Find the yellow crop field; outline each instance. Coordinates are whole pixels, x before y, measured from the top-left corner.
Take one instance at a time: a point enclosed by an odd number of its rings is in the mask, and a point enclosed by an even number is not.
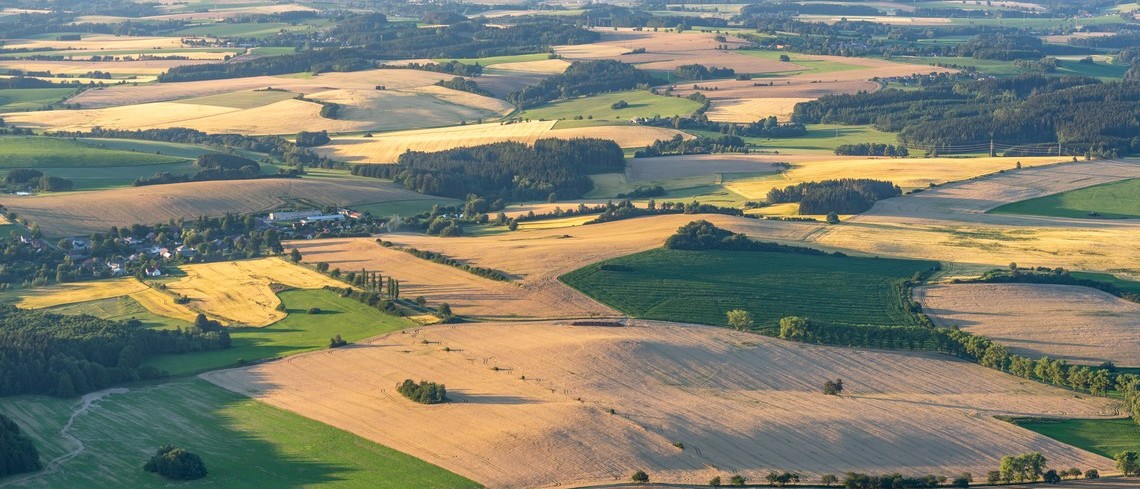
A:
[[[128,296],[133,299],[149,311],[162,316],[183,320],[192,323],[195,321],[198,313],[181,304],[176,303],[174,297],[170,294],[163,292],[151,287],[132,293]]]
[[[30,309],[37,309],[89,301],[105,299],[135,294],[150,289],[147,285],[133,278],[114,279],[85,282],[67,283],[46,287],[23,290],[19,291],[19,300],[14,304],[18,307]]]
[[[315,149],[324,156],[343,161],[359,163],[391,163],[396,161],[401,154],[409,150],[418,151],[440,151],[465,146],[470,146],[505,141],[514,141],[532,144],[536,140],[546,135],[554,125],[556,121],[535,121],[509,124],[490,123],[484,124],[470,124],[463,126],[395,132],[376,135],[372,138],[358,137],[335,138],[332,143]]]
[[[190,307],[205,313],[208,317],[221,319],[235,325],[254,326],[265,326],[284,318],[287,314],[276,309],[281,302],[271,288],[271,284],[281,284],[291,287],[306,289],[320,288],[326,285],[344,287],[343,283],[316,272],[287,262],[279,258],[263,258],[252,260],[185,265],[181,269],[186,273],[185,277],[168,285],[168,289],[191,299]]]

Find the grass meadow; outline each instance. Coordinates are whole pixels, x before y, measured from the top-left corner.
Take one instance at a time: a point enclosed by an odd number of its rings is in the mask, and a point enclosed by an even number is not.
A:
[[[1008,204],[992,209],[989,213],[1006,214],[1024,214],[1076,218],[1094,217],[1089,214],[1096,212],[1103,218],[1140,218],[1140,179],[1131,179],[1078,189],[1051,195]]]
[[[0,405],[0,412],[14,419],[35,442],[45,463],[63,457],[58,470],[48,469],[30,476],[20,487],[35,488],[70,487],[192,488],[201,487],[302,489],[315,486],[346,489],[365,488],[476,488],[480,485],[438,467],[332,427],[236,394],[197,378],[119,389],[83,409],[81,400],[28,396],[6,398]],[[201,456],[210,474],[202,480],[174,484],[141,468],[157,448],[166,444],[178,445]]]
[[[750,311],[761,330],[775,328],[781,318],[795,315],[841,324],[913,325],[899,292],[899,285],[918,271],[935,266],[933,262],[875,258],[823,256],[775,252],[701,251],[672,250],[662,248],[601,262],[625,267],[627,271],[603,271],[597,263],[561,276],[562,281],[596,299],[634,317],[725,326],[727,310],[742,309]]]
[[[46,105],[58,102],[75,94],[77,90],[72,88],[31,88],[29,89],[8,89],[0,90],[0,111],[13,111],[36,110]]]
[[[1140,451],[1140,427],[1130,418],[1118,419],[1073,419],[1061,420],[1039,419],[1019,419],[1012,421],[1017,425],[1070,445],[1110,458],[1123,451]]]
[[[634,117],[650,117],[654,116],[671,117],[675,115],[686,116],[700,108],[701,104],[686,98],[656,95],[646,90],[631,90],[570,99],[556,102],[522,112],[519,117],[530,119],[572,119],[577,116],[587,117],[592,116],[594,121],[605,119],[627,121]],[[621,109],[614,109],[610,106],[620,101],[624,101],[629,105]]]
[[[247,362],[290,355],[328,347],[329,339],[339,333],[346,341],[352,342],[392,331],[414,326],[414,322],[404,318],[385,314],[373,308],[350,299],[346,299],[333,292],[321,289],[294,289],[277,294],[289,313],[285,318],[268,326],[231,328],[232,345],[229,349],[161,356],[148,359],[147,363],[177,376],[237,365],[241,359]],[[308,310],[315,307],[320,309],[320,314],[308,314]]]

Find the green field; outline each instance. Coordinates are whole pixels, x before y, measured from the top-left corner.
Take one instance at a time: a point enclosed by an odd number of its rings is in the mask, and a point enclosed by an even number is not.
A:
[[[804,136],[789,138],[768,138],[742,137],[747,143],[761,147],[765,150],[794,150],[798,153],[803,152],[817,152],[833,154],[835,147],[844,144],[871,143],[898,144],[897,136],[893,133],[879,131],[868,125],[806,124],[807,132]],[[711,137],[719,137],[720,133],[709,131],[687,131],[693,134]]]
[[[1112,459],[1117,453],[1128,450],[1140,452],[1140,427],[1130,417],[1122,419],[1078,419],[1060,420],[1038,419],[1018,419],[1013,421],[1016,425],[1068,444]]]
[[[190,374],[235,365],[241,360],[250,361],[279,357],[328,347],[330,337],[340,334],[346,341],[351,342],[392,331],[414,326],[413,322],[401,317],[384,314],[376,309],[352,300],[343,298],[330,290],[289,290],[278,294],[288,311],[288,317],[269,326],[258,328],[231,328],[232,345],[229,349],[162,356],[148,359],[146,363],[176,375]],[[321,308],[321,314],[308,314],[307,310],[314,307]]]
[[[57,314],[73,315],[86,314],[110,320],[122,320],[137,319],[146,327],[164,329],[170,329],[191,326],[187,322],[155,314],[148,310],[132,298],[125,296],[64,305],[48,308],[47,311]]]
[[[1140,282],[1136,281],[1121,279],[1113,275],[1105,273],[1077,272],[1069,272],[1073,277],[1077,278],[1109,283],[1115,286],[1119,289],[1124,292],[1140,295]]]
[[[551,59],[548,53],[537,53],[531,54],[512,55],[477,58],[439,58],[431,60],[437,64],[454,60],[466,64],[477,64],[484,66],[495,64],[536,61]]]
[[[537,108],[524,111],[517,116],[526,119],[572,119],[577,116],[588,117],[593,115],[593,122],[604,119],[626,121],[635,117],[671,117],[675,115],[687,116],[700,108],[701,104],[687,98],[657,95],[645,90],[633,90],[602,94],[559,101],[543,105]],[[610,107],[618,101],[625,101],[629,107],[615,110]]]
[[[58,102],[75,94],[77,89],[67,88],[34,88],[30,89],[8,89],[0,90],[0,108],[4,111],[19,111],[39,109],[46,105]]]
[[[595,264],[560,277],[564,282],[588,295],[633,317],[721,325],[726,323],[725,312],[734,309],[749,310],[760,328],[773,328],[785,316],[797,315],[830,322],[847,324],[908,325],[914,322],[907,312],[897,289],[898,285],[918,271],[934,267],[934,262],[873,258],[822,256],[775,252],[697,251],[671,250],[662,248],[602,262],[629,267],[630,271],[603,271]]]
[[[103,149],[67,139],[57,138],[21,136],[0,137],[0,169],[23,168],[87,168],[159,165],[184,162],[184,158],[121,150]]]
[[[301,31],[311,31],[331,25],[331,21],[323,20],[312,20],[301,24],[293,24],[276,22],[256,23],[235,23],[219,22],[194,26],[175,31],[170,34],[176,36],[203,36],[226,37],[266,37],[275,36],[280,31],[296,32]]]
[[[1099,213],[1101,218],[1140,218],[1140,179],[1131,179],[1106,184],[1098,185],[1004,205],[988,211],[992,213],[1005,214],[1022,214],[1076,218],[1086,218],[1093,212]]]
[[[751,56],[774,60],[778,60],[781,55],[786,55],[790,57],[790,62],[807,68],[804,70],[790,70],[787,72],[780,72],[780,77],[792,73],[799,73],[820,74],[857,69],[865,69],[864,66],[850,64],[833,61],[808,58],[794,53],[782,51],[760,50],[739,50],[735,52]]]
[[[408,488],[475,488],[479,485],[438,467],[332,427],[236,394],[199,379],[185,379],[157,385],[130,388],[126,393],[111,393],[74,418],[74,422],[67,427],[69,417],[80,409],[79,400],[26,396],[6,398],[0,404],[0,412],[14,419],[33,439],[45,463],[78,450],[74,457],[66,460],[54,471],[44,471],[19,486],[32,488],[95,487],[162,488],[167,487],[282,488]],[[154,450],[165,444],[175,444],[201,456],[210,474],[195,482],[173,483],[141,469]]]

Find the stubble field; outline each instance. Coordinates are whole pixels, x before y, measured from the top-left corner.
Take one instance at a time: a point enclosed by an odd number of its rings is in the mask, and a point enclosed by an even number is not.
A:
[[[379,337],[364,347],[316,352],[254,367],[204,374],[211,382],[405,452],[495,488],[544,487],[626,480],[634,470],[645,470],[657,480],[705,484],[711,476],[739,473],[760,481],[769,470],[795,470],[811,478],[844,471],[954,474],[995,470],[1001,456],[1038,449],[1054,464],[1111,471],[1111,461],[995,419],[995,415],[1098,417],[1119,415],[1117,402],[1100,398],[1079,399],[1067,392],[938,355],[912,354],[802,345],[710,327],[638,322],[626,327],[578,327],[550,323],[442,325]],[[407,377],[445,383],[454,402],[429,407],[409,402],[391,388]],[[847,388],[839,398],[818,393],[820,381],[841,376]],[[397,418],[401,423],[376,423],[369,420]]]

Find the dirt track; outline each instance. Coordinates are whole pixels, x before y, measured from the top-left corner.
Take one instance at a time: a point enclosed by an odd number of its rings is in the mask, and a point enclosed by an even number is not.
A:
[[[495,488],[547,487],[625,481],[634,470],[647,470],[658,481],[705,483],[711,476],[740,473],[759,481],[770,470],[796,470],[808,476],[849,471],[953,474],[968,470],[976,474],[995,469],[1002,455],[1041,450],[1052,464],[1111,472],[1113,462],[991,418],[995,415],[1093,417],[1117,414],[1117,402],[1101,398],[1077,398],[1070,393],[943,356],[802,345],[719,328],[636,321],[632,327],[580,327],[549,323],[440,325],[383,336],[363,345],[296,356],[250,368],[212,372],[202,376],[215,384],[349,431],[431,462]],[[393,387],[407,377],[445,383],[453,403],[431,406],[414,404],[397,394]],[[839,398],[818,393],[823,379],[842,377],[847,388]]]

